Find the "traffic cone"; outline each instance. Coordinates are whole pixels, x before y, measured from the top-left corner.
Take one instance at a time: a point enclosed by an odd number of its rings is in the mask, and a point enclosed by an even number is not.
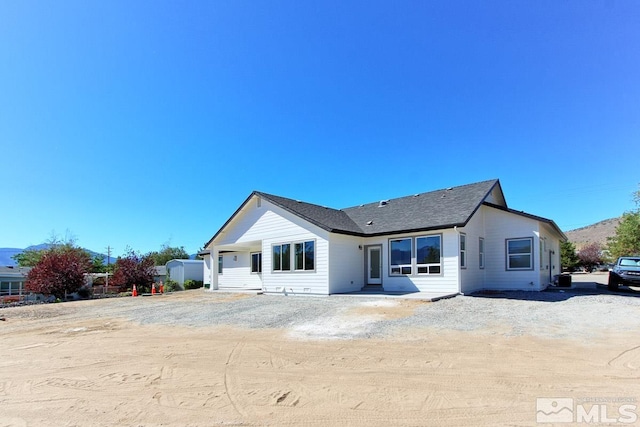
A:
[[[156,288],[155,284],[156,283],[152,284],[152,295],[155,295],[156,293]]]
[[[135,283],[133,286],[132,295],[133,297],[137,297],[138,295],[137,289]]]
[[[164,286],[162,281],[160,281],[160,293],[163,294],[164,292]]]

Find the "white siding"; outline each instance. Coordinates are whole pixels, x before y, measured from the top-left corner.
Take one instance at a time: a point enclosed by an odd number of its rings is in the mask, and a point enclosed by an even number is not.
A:
[[[206,284],[210,284],[211,282],[211,259],[210,255],[205,255],[204,257],[203,270],[203,283]]]
[[[459,278],[458,261],[458,249],[457,234],[453,229],[435,231],[370,238],[365,240],[365,245],[382,245],[383,269],[382,285],[385,291],[408,292],[412,291],[431,292],[447,292],[454,293],[459,292],[458,282]],[[441,275],[418,275],[414,267],[413,274],[400,276],[390,275],[389,254],[389,240],[398,238],[423,236],[437,234],[442,235],[442,258]],[[415,241],[414,243],[412,259],[415,266]]]
[[[541,290],[540,277],[538,270],[539,260],[538,235],[539,221],[485,206],[480,207],[484,214],[484,220],[486,229],[485,244],[485,272],[486,276],[485,289],[496,289]],[[508,271],[506,263],[506,239],[524,238],[530,236],[533,240],[533,263],[534,269],[523,271]]]
[[[253,283],[251,278],[249,253],[261,249],[263,266],[262,281],[262,290],[269,293],[296,294],[316,294],[327,295],[329,291],[328,268],[328,232],[263,199],[260,206],[257,205],[257,197],[253,197],[243,208],[208,248],[215,246],[221,251],[232,250],[245,253],[247,258],[246,264],[231,268],[232,279],[227,273],[228,267],[227,254],[225,254],[223,272],[219,279],[222,286],[241,286],[240,282]],[[306,271],[272,272],[272,245],[277,244],[302,242],[311,240],[315,241],[315,271]]]
[[[485,265],[486,263],[486,255],[487,251],[486,247],[485,224],[485,215],[486,211],[480,208],[463,229],[459,227],[458,232],[466,234],[466,268],[460,270],[461,280],[461,293],[468,293],[485,288],[485,275],[486,269],[481,269],[479,259],[479,240],[481,237],[485,238]]]
[[[329,273],[330,293],[341,293],[359,291],[364,285],[365,277],[363,239],[356,237],[336,234],[332,234],[329,240],[330,244],[329,249]]]
[[[251,260],[249,252],[234,252],[222,254],[223,260],[223,271],[218,280],[219,287],[237,288],[262,289],[262,274],[251,273]]]

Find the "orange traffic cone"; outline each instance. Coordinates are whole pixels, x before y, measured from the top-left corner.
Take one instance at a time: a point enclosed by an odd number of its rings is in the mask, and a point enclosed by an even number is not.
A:
[[[160,293],[163,294],[164,292],[164,286],[162,281],[160,281]]]
[[[132,295],[133,297],[137,297],[138,295],[137,289],[135,283],[133,286]]]
[[[156,293],[156,288],[155,284],[156,283],[152,284],[152,295],[155,295]]]

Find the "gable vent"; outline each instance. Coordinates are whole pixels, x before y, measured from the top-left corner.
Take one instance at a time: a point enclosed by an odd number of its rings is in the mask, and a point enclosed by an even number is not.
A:
[[[379,203],[378,207],[382,207],[387,205],[388,204],[388,200],[381,200]]]
[[[367,226],[371,226],[373,224],[373,220],[372,222],[371,220],[366,223]]]

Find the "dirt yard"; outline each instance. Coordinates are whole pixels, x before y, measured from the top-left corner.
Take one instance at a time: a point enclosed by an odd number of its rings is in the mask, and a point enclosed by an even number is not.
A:
[[[640,399],[640,308],[635,295],[575,295],[567,292],[566,297],[520,299],[509,296],[461,297],[431,303],[415,300],[332,297],[325,298],[279,297],[189,291],[165,296],[112,299],[0,309],[0,390],[0,426],[297,426],[301,425],[398,426],[450,425],[463,426],[536,425],[537,398],[605,399],[609,418],[628,422],[631,418],[618,419],[616,398],[634,402]],[[528,319],[550,319],[542,325]],[[437,318],[454,319],[444,326]],[[285,316],[276,312],[286,306]]]

